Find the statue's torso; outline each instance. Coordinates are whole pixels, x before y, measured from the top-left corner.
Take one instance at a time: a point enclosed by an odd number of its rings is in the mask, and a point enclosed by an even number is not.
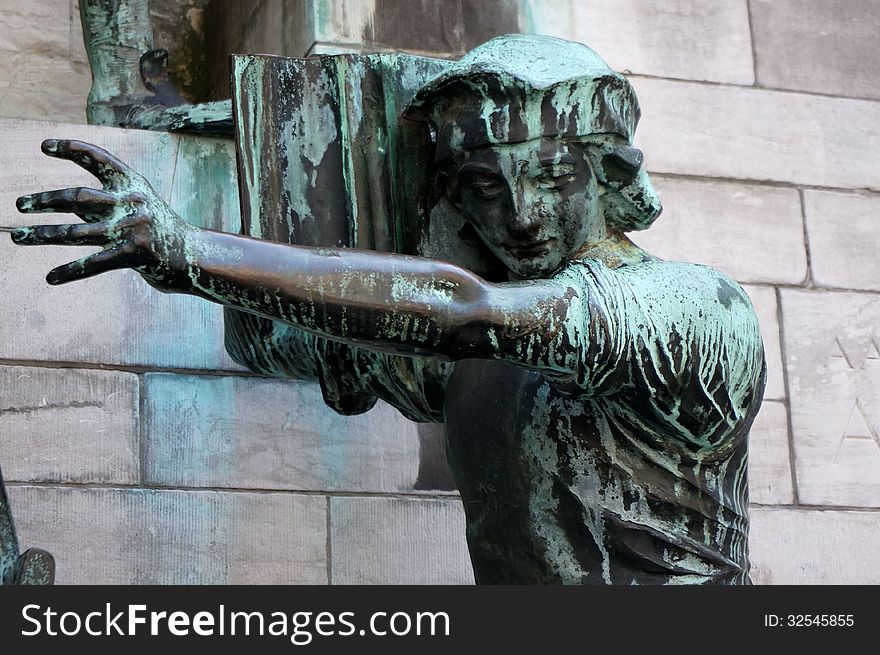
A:
[[[760,333],[751,305],[742,290],[723,275],[705,267],[654,260],[613,268],[592,260],[573,262],[558,276],[578,294],[568,305],[577,363],[573,378],[565,380],[509,363],[473,359],[452,364],[429,359],[384,355],[306,335],[275,323],[264,328],[284,331],[271,341],[257,340],[266,363],[260,371],[318,378],[327,403],[346,414],[366,411],[379,396],[416,421],[446,421],[449,460],[462,496],[468,524],[468,542],[479,583],[747,583],[747,434],[763,394],[763,356]],[[260,335],[260,323],[247,334]]]
[[[458,363],[447,387],[446,427],[449,457],[466,511],[468,541],[478,583],[742,583],[747,581],[746,440],[739,435],[730,435],[739,445],[721,459],[713,463],[674,465],[675,454],[653,447],[620,416],[626,410],[611,398],[585,398],[556,391],[542,375],[500,362],[471,360]]]
[[[589,339],[612,335],[604,345],[585,344],[582,359],[587,370],[580,382],[555,383],[541,373],[502,362],[475,360],[458,361],[446,386],[445,411],[449,459],[462,495],[468,526],[468,540],[478,582],[486,583],[748,583],[747,434],[763,392],[763,359],[755,315],[741,289],[710,268],[656,261],[618,270],[588,265],[574,269],[571,279],[584,281],[583,295],[603,295],[601,308],[592,307],[583,319]],[[615,350],[610,358],[586,351],[595,347]]]

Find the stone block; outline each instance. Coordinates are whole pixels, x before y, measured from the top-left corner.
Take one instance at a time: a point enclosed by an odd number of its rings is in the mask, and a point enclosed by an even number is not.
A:
[[[282,35],[284,42],[284,53],[288,56],[301,58],[306,57],[308,52],[315,40],[315,13],[312,9],[310,0],[300,0],[293,2],[279,0],[283,6],[282,22],[283,20]]]
[[[0,119],[0,137],[9,147],[0,153],[0,227],[11,227],[41,223],[61,223],[72,217],[58,214],[21,215],[15,208],[15,198],[26,193],[78,186],[100,187],[100,183],[92,175],[73,163],[43,155],[39,145],[45,138],[67,138],[89,142],[106,149],[148,180],[153,187],[176,211],[193,224],[208,228],[237,232],[240,225],[240,215],[234,145],[231,140],[188,136],[178,136],[165,133],[94,126]]]
[[[523,32],[523,3],[515,0],[494,0],[490,2],[483,0],[460,0],[461,21],[460,26],[461,49],[466,52],[498,35]],[[402,4],[407,0],[396,0]]]
[[[226,355],[223,345],[223,318],[220,306],[191,296],[163,294],[150,287],[134,271],[114,271],[71,284],[51,288],[45,281],[45,275],[52,268],[93,252],[93,247],[24,247],[14,245],[7,234],[0,233],[0,256],[4,260],[5,274],[0,279],[0,331],[5,336],[0,342],[0,359],[111,364],[147,367],[242,370]]]
[[[40,149],[41,142],[48,138],[75,139],[95,144],[111,152],[145,177],[161,196],[170,198],[180,137],[163,133],[94,126],[19,120],[0,119],[0,139],[6,146],[0,153],[0,226],[13,227],[41,223],[48,224],[79,221],[75,216],[56,214],[20,214],[15,207],[16,197],[29,193],[79,186],[100,187],[100,183],[92,175],[73,163],[44,155]]]
[[[87,53],[85,48],[79,9],[79,4],[78,0],[69,0],[69,55],[71,60],[77,62],[87,64],[88,60]]]
[[[430,53],[441,56],[458,55],[497,35],[520,31],[520,8],[518,3],[507,0],[455,0],[439,3],[432,0],[378,0],[374,2],[340,3],[329,0],[314,0],[314,35],[320,49],[347,45],[357,50],[388,49]]]
[[[235,162],[235,146],[231,140],[195,137],[184,137],[179,140],[171,192],[168,198],[170,206],[191,224],[215,230],[239,233],[241,228],[237,170]]]
[[[523,10],[523,28],[528,32],[555,36],[584,43],[592,48],[616,70],[655,76],[751,85],[754,79],[748,12],[745,0],[731,0],[721,3],[711,0],[677,0],[660,2],[640,0],[526,0]]]
[[[15,53],[25,53],[31,56],[58,58],[67,58],[69,50],[69,11],[68,0],[44,0],[25,2],[18,0],[0,0],[0,51]]]
[[[332,584],[474,584],[473,575],[465,539],[465,520],[460,500],[362,497],[332,497],[331,503]]]
[[[268,54],[292,57],[305,57],[315,38],[315,10],[313,0],[265,0],[258,3],[232,3],[212,2],[206,9],[208,24],[206,40],[209,45],[210,58],[224,59],[231,54]],[[228,86],[228,79],[221,82]],[[213,63],[218,68],[219,60]]]
[[[48,57],[22,52],[3,52],[3,69],[9,72],[0,77],[0,117],[63,121],[73,123],[85,123],[86,100],[91,84],[91,76],[87,65],[60,58]]]
[[[804,281],[807,272],[800,199],[797,190],[746,184],[676,179],[657,177],[657,189],[664,206],[664,212],[652,227],[644,232],[631,233],[631,237],[641,246],[662,258],[706,264],[722,271],[741,282],[778,283],[798,284]]]
[[[782,294],[783,337],[786,347],[790,405],[799,501],[803,504],[866,507],[880,507],[880,328],[880,295],[783,289]]]
[[[441,4],[424,0],[417,0],[409,2],[394,0],[381,0],[374,2],[340,3],[329,0],[315,0],[313,11],[315,15],[315,41],[332,45],[353,44],[359,49],[366,49],[370,45],[395,46],[402,49],[413,48],[424,51],[460,52],[461,48],[455,36],[461,20],[460,0]]]
[[[880,511],[827,511],[763,508],[754,508],[751,514],[750,552],[753,581],[757,584],[783,584],[794,585],[817,584],[880,584],[880,566],[877,554],[880,549]]]
[[[224,353],[221,308],[196,298],[159,294],[130,271],[113,272],[66,287],[48,287],[43,278],[51,268],[95,251],[89,248],[15,247],[7,236],[0,234],[0,250],[5,254],[6,274],[0,282],[0,306],[4,311],[0,324],[8,336],[0,346],[0,357],[13,360],[108,363],[181,368],[225,368],[240,370]],[[145,131],[0,119],[0,135],[10,147],[0,153],[0,226],[11,227],[40,223],[78,222],[76,216],[57,214],[19,214],[15,208],[15,198],[26,193],[81,185],[96,186],[98,181],[73,163],[44,156],[38,146],[43,139],[53,137],[77,138],[105,147],[146,177],[155,189],[194,224],[237,232],[240,221],[233,147],[229,141],[196,137],[181,137]]]
[[[797,184],[847,188],[880,188],[876,171],[880,169],[880,103],[732,86],[719,86],[634,77],[633,83],[638,94],[642,111],[642,120],[635,143],[644,150],[648,167],[653,172],[786,182]]]
[[[775,288],[747,285],[744,288],[752,301],[761,329],[767,367],[767,384],[764,395],[764,400],[780,400],[786,397],[782,362],[780,332],[778,317],[778,308]]]
[[[113,371],[39,368],[20,366],[0,366],[0,462],[5,480],[13,481],[135,484],[139,481],[138,396],[138,380],[135,374]]]
[[[362,48],[361,46],[349,44],[340,44],[320,42],[315,42],[310,48],[306,56],[308,57],[319,55],[333,55],[340,54],[357,53],[370,51],[381,52],[386,50],[377,46],[373,48]]]
[[[22,548],[41,547],[55,555],[57,583],[63,584],[324,584],[327,580],[326,551],[326,497],[291,494],[101,489],[13,486],[9,490]]]
[[[314,0],[315,40],[320,42],[361,44],[372,20],[375,9],[375,3],[337,3],[330,0]]]
[[[880,267],[877,262],[880,251],[880,195],[870,194],[848,194],[832,192],[805,190],[804,195],[806,222],[810,247],[812,276],[816,285],[864,290],[880,291]]]
[[[251,54],[274,54],[279,55],[284,54],[282,27],[283,27],[283,0],[265,0],[254,9],[251,18],[247,24],[240,27],[243,35],[240,48],[242,53]]]
[[[833,95],[880,99],[880,68],[872,64],[877,58],[877,35],[880,30],[880,18],[876,3],[871,0],[752,0],[751,7],[758,80],[762,86],[809,91]]]
[[[794,503],[789,449],[787,409],[782,402],[764,402],[751,430],[749,445],[749,478],[750,502],[767,505],[785,505]]]
[[[419,442],[416,425],[382,402],[367,414],[353,417],[340,416],[324,405],[318,384],[247,377],[218,377],[147,374],[145,381],[145,456],[146,480],[149,485],[309,490],[390,492],[410,491],[415,485],[419,471]]]

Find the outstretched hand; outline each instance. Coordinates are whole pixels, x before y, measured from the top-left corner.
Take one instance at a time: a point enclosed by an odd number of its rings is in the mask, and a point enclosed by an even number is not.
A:
[[[96,146],[79,141],[45,140],[41,147],[45,154],[74,162],[94,175],[102,184],[102,190],[82,187],[43,192],[19,197],[16,204],[19,211],[25,213],[64,212],[78,215],[86,223],[35,226],[17,229],[12,232],[12,240],[19,245],[87,245],[104,247],[102,251],[53,269],[47,276],[47,283],[55,285],[89,277],[114,269],[131,268],[139,272],[151,284],[162,290],[182,290],[188,283],[189,266],[186,256],[188,245],[199,229],[188,224],[169,207],[144,178],[108,152]]]

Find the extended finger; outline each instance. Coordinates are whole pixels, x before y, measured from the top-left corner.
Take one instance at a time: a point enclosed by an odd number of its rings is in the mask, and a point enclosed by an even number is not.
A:
[[[23,213],[34,213],[57,212],[81,214],[106,215],[110,214],[120,201],[112,194],[105,191],[84,187],[78,187],[38,193],[19,197],[16,202],[17,209]]]
[[[42,151],[47,155],[72,161],[91,173],[105,184],[111,187],[115,187],[135,174],[127,165],[105,150],[92,144],[74,140],[65,140],[47,139],[42,144]]]
[[[108,244],[111,240],[110,232],[113,228],[106,223],[100,222],[85,224],[36,226],[14,229],[11,234],[12,239],[16,244],[23,245],[97,245],[102,246]]]
[[[58,267],[50,271],[45,280],[51,285],[57,285],[94,276],[101,273],[130,266],[135,258],[125,246],[116,246],[116,247],[105,250]]]

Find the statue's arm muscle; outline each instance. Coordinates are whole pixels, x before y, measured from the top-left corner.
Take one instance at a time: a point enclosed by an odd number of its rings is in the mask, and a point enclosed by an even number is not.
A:
[[[564,361],[566,294],[574,292],[551,280],[493,285],[463,268],[441,261],[378,252],[285,245],[203,229],[195,234],[187,253],[189,287],[178,289],[233,307],[283,321],[323,337],[332,338],[394,354],[435,356],[446,359],[477,358],[500,358],[539,368],[558,368]]]

